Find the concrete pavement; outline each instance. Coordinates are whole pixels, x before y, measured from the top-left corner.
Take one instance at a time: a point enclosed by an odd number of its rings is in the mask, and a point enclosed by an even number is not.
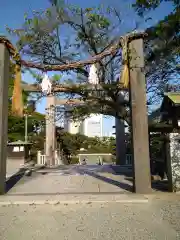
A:
[[[176,240],[180,239],[180,203],[179,199],[166,199],[164,196],[164,199],[154,200],[146,204],[134,204],[130,203],[122,204],[114,202],[115,203],[101,203],[75,204],[71,205],[67,204],[63,205],[34,205],[4,206],[0,206],[0,240],[12,240],[16,239],[21,240],[50,240],[64,239],[69,240],[107,240],[112,239],[123,240],[149,240]]]
[[[19,171],[20,167],[24,162],[23,160],[16,160],[12,159],[14,160],[7,159],[6,170],[6,177],[8,178],[10,177]]]
[[[43,195],[47,195],[73,193],[125,193],[131,191],[132,187],[132,182],[125,180],[124,176],[109,174],[111,173],[99,173],[93,172],[85,175],[81,174],[82,175],[71,174],[67,175],[63,175],[56,173],[43,174],[34,172],[30,177],[24,176],[8,193],[8,195]]]
[[[73,193],[87,193],[91,194],[100,193],[123,193],[132,192],[132,176],[131,169],[126,168],[118,166],[110,166],[112,165],[100,166],[97,165],[93,166],[83,166],[71,165],[69,166],[62,166],[57,168],[49,169],[37,169],[33,172],[31,176],[26,176],[22,177],[20,181],[18,181],[14,187],[9,190],[8,195],[45,195]],[[154,185],[153,183],[153,191],[157,191],[161,190],[167,186],[162,184]]]
[[[24,176],[5,196],[0,196],[0,240],[12,240],[16,239],[21,240],[50,240],[62,239],[73,240],[97,240],[121,239],[134,240],[149,239],[156,240],[176,240],[180,239],[180,195],[176,194],[164,194],[138,195],[129,192],[132,186],[132,182],[125,180],[126,173],[122,174],[107,167],[92,169],[92,167],[79,168],[69,167],[63,167],[65,170],[49,170],[48,173],[43,170],[38,173],[35,172],[29,177]]]

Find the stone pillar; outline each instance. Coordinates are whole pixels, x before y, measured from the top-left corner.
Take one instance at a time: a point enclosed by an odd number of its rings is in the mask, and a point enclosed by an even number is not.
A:
[[[47,165],[51,165],[51,166],[55,165],[55,96],[53,95],[48,95],[47,98],[47,102],[46,109],[47,113],[46,114],[46,145],[45,152],[47,161]]]
[[[0,194],[4,194],[5,193],[6,181],[6,168],[7,148],[7,139],[8,141],[7,134],[8,114],[8,86],[9,76],[10,58],[9,53],[5,45],[4,44],[0,44]]]
[[[129,44],[130,59],[129,57],[130,65],[130,98],[131,106],[132,128],[132,141],[133,145],[134,173],[134,188],[135,192],[143,194],[151,192],[151,187],[150,164],[149,147],[148,126],[148,122],[146,100],[146,87],[145,83],[144,62],[143,39],[139,39],[135,40],[132,40]]]
[[[118,118],[115,118],[115,122],[116,136],[116,165],[125,165],[126,163],[126,153],[125,136],[125,129],[124,122]]]
[[[174,192],[180,191],[180,134],[178,133],[170,133],[169,136],[170,157],[166,159],[169,161],[167,162],[168,170],[168,175],[169,191]]]

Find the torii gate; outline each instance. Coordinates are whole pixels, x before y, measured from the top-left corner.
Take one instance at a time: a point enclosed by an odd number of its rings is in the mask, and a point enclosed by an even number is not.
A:
[[[128,62],[128,69],[130,84],[130,97],[132,121],[132,130],[134,165],[134,182],[135,192],[140,193],[147,193],[151,192],[150,164],[149,153],[148,121],[147,118],[146,93],[145,84],[144,61],[143,42],[144,33],[140,32],[134,32],[125,37],[125,45],[128,46],[129,53]],[[0,43],[0,194],[5,193],[6,171],[6,162],[7,142],[7,138],[8,96],[9,63],[10,61],[10,52],[7,45],[3,40]],[[38,65],[37,64],[20,60],[21,64],[27,67],[31,67],[48,70],[56,70],[58,71],[72,69],[91,64],[100,61],[104,57],[114,53],[119,48],[120,42],[119,42],[102,53],[88,60],[74,63],[70,63],[60,66],[50,66]],[[124,37],[120,39],[124,41]]]

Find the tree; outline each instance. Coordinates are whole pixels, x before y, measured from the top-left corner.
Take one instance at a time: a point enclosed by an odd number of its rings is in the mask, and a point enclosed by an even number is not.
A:
[[[16,116],[10,115],[8,117],[8,140],[11,141],[15,141],[20,140],[24,141],[25,127],[25,119]],[[45,116],[42,114],[33,112],[31,116],[28,117],[28,122],[27,120],[28,126],[27,124],[28,132],[28,137],[30,141],[31,139],[31,137],[35,135],[37,136],[39,132],[44,126],[44,122]]]
[[[64,154],[68,156],[73,155],[78,155],[76,154],[80,153],[80,149],[85,149],[85,153],[112,153],[113,151],[113,146],[115,139],[113,138],[107,138],[101,139],[97,137],[88,137],[84,135],[80,134],[71,134],[62,130],[57,132],[57,140],[60,144],[62,151],[63,149]]]
[[[137,9],[139,15],[143,16],[143,15],[151,10],[153,10],[160,6],[161,3],[166,2],[170,2],[174,5],[175,9],[178,9],[179,7],[179,1],[177,0],[155,0],[151,1],[147,0],[136,0],[136,3],[132,5],[136,8],[136,11]]]
[[[118,15],[115,10],[103,10],[99,8],[95,9],[87,8],[86,9],[67,7],[65,9],[52,7],[43,12],[34,13],[34,15],[31,19],[26,16],[23,29],[14,32],[19,36],[18,46],[22,55],[24,54],[30,57],[32,61],[38,61],[48,65],[57,64],[63,64],[69,61],[81,59],[85,54],[87,58],[93,55],[100,53],[116,41],[116,37],[112,37],[116,27],[120,20]],[[119,74],[121,53],[118,49],[114,56],[108,57],[102,61],[99,62],[99,76],[101,87],[98,92],[104,91],[104,95],[98,96],[95,94],[89,93],[89,89],[84,86],[77,88],[69,89],[69,93],[72,95],[78,94],[83,99],[92,99],[85,108],[82,106],[77,107],[74,115],[83,112],[83,114],[92,112],[99,113],[99,112],[109,115],[119,117],[126,118],[126,112],[122,111],[117,102],[119,91],[117,84],[119,81]],[[78,68],[70,77],[71,83],[75,81],[71,80],[76,78],[76,83],[87,83],[88,71],[88,67],[86,68]],[[64,26],[68,26],[68,27],[72,37],[67,39],[64,44],[60,44],[60,34],[58,35],[57,30]],[[102,85],[104,83],[112,84],[108,88]],[[49,25],[50,21],[53,25]],[[113,15],[113,20],[110,19]]]
[[[22,29],[14,31],[10,30],[11,33],[15,33],[19,39],[17,43],[20,53],[33,61],[45,64],[51,66],[55,64],[64,64],[92,56],[101,53],[119,39],[120,35],[120,25],[121,21],[120,16],[115,9],[89,8],[84,9],[77,7],[68,6],[60,1],[51,1],[52,6],[44,11],[40,12],[34,12],[32,17],[25,16],[25,22]],[[89,91],[86,85],[87,82],[89,67],[79,68],[74,71],[68,71],[68,83],[81,83],[81,86],[70,86],[66,94],[71,98],[78,96],[84,100],[90,100],[87,104],[76,106],[71,114],[76,118],[94,113],[101,113],[123,119],[129,122],[130,113],[129,115],[128,101],[118,102],[119,95],[121,90],[118,86],[121,66],[121,50],[118,49],[113,56],[107,57],[98,63],[100,87],[93,93]],[[152,105],[159,100],[165,85],[169,82],[169,77],[174,75],[175,67],[174,62],[178,60],[168,51],[169,61],[163,58],[167,53],[167,43],[164,43],[164,38],[159,44],[159,52],[153,47],[158,44],[159,34],[158,37],[155,30],[159,28],[159,24],[153,28],[147,30],[149,33],[146,43],[146,66],[148,105]],[[66,29],[68,32],[68,37],[62,42],[62,37],[61,29]],[[137,3],[147,2],[147,1],[137,1]]]
[[[175,0],[168,0],[174,6],[174,10],[167,16],[156,25],[148,29],[147,30],[148,36],[145,43],[146,51],[146,76],[148,80],[147,85],[147,91],[149,94],[149,100],[151,100],[151,104],[159,103],[159,101],[165,89],[165,86],[169,83],[174,84],[175,88],[179,80],[179,66],[180,42],[180,38],[179,34],[180,28],[180,23],[179,19],[180,11],[179,1]],[[137,0],[134,6],[135,9],[140,16],[144,18],[146,14],[155,9],[159,7],[161,3],[168,1],[164,0],[158,1]]]

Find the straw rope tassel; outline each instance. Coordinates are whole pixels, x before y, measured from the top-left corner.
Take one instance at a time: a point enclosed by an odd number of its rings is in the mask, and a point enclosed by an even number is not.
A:
[[[12,57],[13,61],[16,63],[15,68],[15,73],[14,86],[12,100],[12,112],[14,115],[22,117],[23,115],[23,101],[22,96],[21,79],[21,66],[20,62],[21,62],[20,56],[17,50],[8,39],[4,36],[0,36],[0,43],[4,43],[9,51],[9,52]]]
[[[128,39],[124,38],[122,40],[122,54],[123,68],[120,79],[120,84],[122,84],[124,88],[128,88],[129,86],[129,72],[128,57]]]
[[[15,73],[14,86],[12,100],[12,113],[15,115],[22,117],[23,115],[23,103],[22,96],[21,79],[21,66],[17,64],[16,63],[15,69]]]

